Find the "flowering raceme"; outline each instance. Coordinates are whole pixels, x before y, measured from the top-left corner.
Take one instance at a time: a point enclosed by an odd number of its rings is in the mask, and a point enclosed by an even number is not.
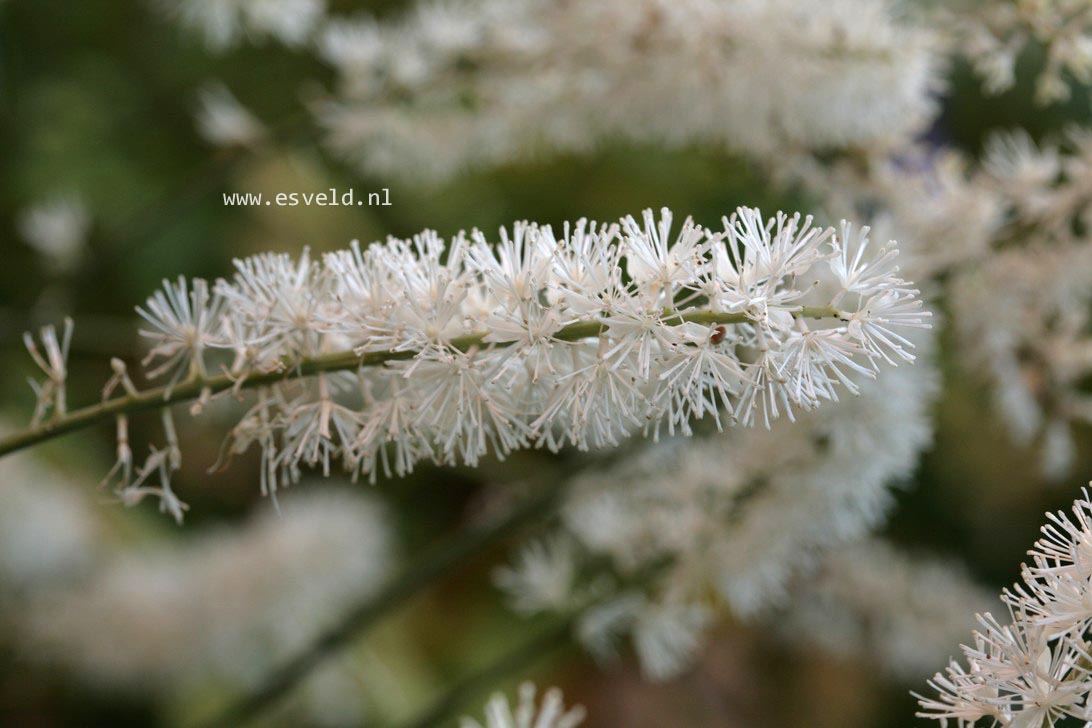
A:
[[[934,697],[919,697],[923,717],[938,719],[945,726],[950,719],[962,728],[978,725],[1026,726],[1030,727],[1052,726],[1072,718],[1092,722],[1092,707],[1087,703],[1092,681],[1088,640],[1092,619],[1092,505],[1087,491],[1073,505],[1071,518],[1061,512],[1048,514],[1049,523],[1042,528],[1043,536],[1029,553],[1033,560],[1022,568],[1022,582],[1001,596],[1008,605],[1009,621],[999,620],[988,613],[978,617],[983,630],[974,633],[974,645],[963,648],[966,667],[953,660],[944,674],[937,674],[929,684],[938,694]]]
[[[915,289],[898,275],[894,248],[872,245],[866,228],[821,229],[798,215],[764,219],[758,210],[741,208],[716,232],[686,220],[672,240],[670,211],[608,225],[580,221],[556,234],[551,227],[519,222],[492,246],[481,232],[459,233],[448,245],[433,232],[325,255],[322,262],[267,253],[237,262],[233,280],[168,282],[141,310],[153,348],[148,374],[173,377],[159,395],[166,402],[197,397],[196,410],[214,393],[252,387],[258,395],[225,444],[228,456],[256,445],[262,450],[264,491],[297,480],[304,465],[328,471],[335,462],[364,477],[407,474],[421,460],[474,465],[490,450],[499,457],[524,447],[612,447],[632,433],[688,435],[693,420],[710,418],[717,426],[763,424],[836,398],[839,387],[857,391],[853,376],[869,376],[882,364],[914,360],[907,330],[929,327]],[[168,443],[131,477],[130,454],[119,441],[118,495],[128,503],[150,493],[165,498],[165,508],[180,518],[181,506],[169,490],[169,476],[181,459],[169,410],[163,410]],[[209,377],[217,351],[225,353],[222,376]],[[119,402],[119,436],[128,430]],[[115,370],[127,389],[132,386],[123,368]],[[143,484],[158,472],[160,488]]]
[[[915,134],[933,112],[937,73],[936,34],[901,18],[885,0],[734,0],[712,3],[701,0],[554,2],[546,0],[487,0],[480,2],[424,2],[397,21],[330,19],[320,37],[319,51],[339,72],[338,92],[314,108],[332,150],[368,172],[420,180],[442,180],[470,167],[487,167],[530,156],[541,149],[581,153],[609,138],[677,146],[697,142],[727,147],[760,158],[781,158],[788,150],[884,144]]]

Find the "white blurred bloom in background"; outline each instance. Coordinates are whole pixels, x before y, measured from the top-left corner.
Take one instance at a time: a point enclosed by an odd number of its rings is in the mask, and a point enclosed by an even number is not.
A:
[[[223,83],[215,82],[202,87],[198,93],[199,107],[196,117],[196,125],[199,133],[203,139],[214,146],[223,147],[251,147],[263,140],[267,133],[266,128],[247,108],[243,106]]]
[[[952,307],[962,353],[985,374],[993,388],[996,405],[1018,443],[1039,445],[1043,472],[1056,479],[1068,473],[1076,453],[1070,423],[1092,422],[1092,399],[1082,385],[1092,371],[1092,241],[1087,233],[1092,216],[1092,132],[1072,127],[1061,141],[1037,144],[1022,130],[998,134],[987,141],[984,171],[1006,213],[1006,224],[995,236],[1005,247],[955,275],[951,287]]]
[[[992,382],[996,405],[1017,442],[1027,445],[1039,441],[1043,472],[1056,479],[1067,474],[1076,453],[1070,422],[1092,423],[1092,396],[1082,390],[1082,382],[1092,371],[1092,244],[1037,245],[1001,252],[980,266],[963,274],[954,289],[952,301],[961,338],[970,356]]]
[[[827,147],[887,145],[917,133],[934,113],[938,74],[935,33],[904,19],[884,0],[837,0],[821,3],[800,0],[705,2],[701,0],[657,0],[554,3],[544,0],[483,0],[479,2],[420,3],[399,22],[331,19],[322,32],[319,53],[339,70],[338,94],[315,106],[319,123],[327,129],[329,146],[370,173],[439,181],[467,168],[496,165],[531,156],[541,150],[579,152],[614,139],[671,144],[716,144],[760,158],[783,156],[787,148],[822,149]]]
[[[43,589],[86,577],[106,553],[104,518],[96,504],[88,498],[85,486],[53,467],[25,453],[0,460],[0,590],[6,596],[0,600],[0,608],[7,607],[7,598],[18,600]],[[9,430],[6,424],[0,432]]]
[[[1084,85],[1092,81],[1092,6],[1085,0],[1013,0],[1009,2],[974,2],[955,4],[957,8],[951,15],[950,29],[957,41],[957,48],[967,57],[982,80],[986,92],[996,94],[1009,90],[1015,84],[1017,62],[1027,49],[1038,45],[1044,49],[1042,65],[1037,71],[1035,94],[1039,103],[1048,104],[1067,100],[1071,95],[1070,78]],[[942,12],[939,19],[943,22],[950,17]]]
[[[155,0],[158,7],[167,17],[177,20],[183,26],[201,34],[210,50],[222,51],[245,39],[256,41],[272,38],[290,47],[299,47],[307,41],[318,24],[325,16],[326,0]]]
[[[532,614],[540,611],[565,608],[573,598],[573,591],[576,587],[576,572],[575,543],[564,535],[555,534],[545,540],[528,542],[519,552],[515,566],[498,568],[494,573],[494,581],[500,589],[511,595],[513,609],[519,612]]]
[[[386,515],[372,497],[348,492],[327,490],[295,493],[281,501],[279,514],[269,505],[241,527],[210,529],[175,547],[153,545],[120,553],[109,563],[70,586],[39,592],[20,618],[22,647],[29,659],[64,668],[88,682],[136,691],[155,690],[172,694],[209,685],[227,691],[251,688],[275,665],[298,652],[354,604],[374,593],[382,584],[392,560]],[[356,722],[363,707],[361,687],[352,679],[340,674],[335,665],[312,676],[326,704],[304,703],[319,712],[309,717],[313,722],[350,712]]]
[[[91,216],[82,198],[76,194],[66,194],[44,199],[23,210],[19,215],[16,222],[17,228],[24,241],[58,270],[63,272],[73,269],[79,262],[86,250],[86,244],[91,225]]]
[[[814,573],[793,586],[793,597],[782,610],[775,611],[766,620],[772,629],[791,643],[813,644],[850,660],[863,659],[902,680],[920,680],[935,670],[935,664],[952,653],[973,622],[973,616],[998,600],[972,581],[962,566],[943,559],[910,555],[879,539],[868,539],[831,552]]]
[[[953,351],[972,373],[991,388],[995,408],[1018,444],[1036,449],[1044,475],[1057,479],[1071,469],[1076,453],[1071,427],[1090,421],[1092,402],[1082,384],[1092,371],[1092,342],[1090,325],[1092,288],[1092,239],[1087,235],[1092,217],[1092,131],[1072,126],[1061,139],[1037,143],[1022,129],[989,136],[980,164],[954,150],[911,147],[892,157],[870,155],[827,165],[794,163],[784,173],[819,193],[828,214],[872,221],[878,239],[897,238],[904,256],[900,262],[906,275],[921,284],[927,298],[948,297]]]

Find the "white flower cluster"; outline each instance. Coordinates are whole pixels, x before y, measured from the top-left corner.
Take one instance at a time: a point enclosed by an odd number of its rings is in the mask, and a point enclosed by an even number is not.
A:
[[[27,379],[36,396],[36,406],[31,422],[32,427],[38,426],[48,416],[54,419],[65,417],[67,410],[68,357],[74,328],[73,320],[66,318],[62,331],[59,337],[55,326],[49,324],[41,329],[37,340],[28,332],[24,333],[23,339],[25,347],[34,363],[45,377],[42,381]]]
[[[270,508],[241,526],[199,533],[187,544],[140,550],[126,549],[82,578],[50,589],[38,588],[16,618],[19,647],[29,660],[69,670],[85,681],[134,692],[153,692],[178,696],[210,689],[229,691],[253,688],[273,665],[295,655],[346,610],[373,594],[382,584],[392,559],[387,517],[373,499],[356,494],[322,491],[287,498],[276,513]],[[308,710],[308,690],[320,691],[326,698],[304,722],[315,725],[358,723],[361,719],[361,686],[336,665],[311,677],[304,692],[302,710]],[[66,543],[62,533],[36,534],[34,544],[57,548]]]
[[[548,226],[519,223],[494,246],[477,230],[446,243],[433,232],[326,255],[322,263],[270,254],[239,261],[233,281],[168,283],[139,311],[151,325],[143,332],[153,343],[150,374],[205,382],[214,350],[230,350],[236,357],[226,368],[240,386],[250,376],[284,370],[284,378],[263,378],[256,401],[234,429],[227,451],[238,454],[256,443],[263,451],[263,490],[297,480],[304,465],[329,470],[333,461],[374,480],[378,473],[405,475],[422,459],[442,464],[475,464],[490,451],[499,456],[527,446],[594,448],[614,446],[632,433],[690,435],[693,420],[709,418],[718,426],[772,422],[837,398],[839,387],[854,393],[882,364],[915,360],[907,333],[928,326],[917,292],[898,275],[894,247],[876,248],[863,228],[820,229],[798,215],[764,219],[758,210],[740,208],[717,233],[686,220],[672,241],[670,211],[605,226],[581,221],[557,234]],[[158,471],[163,494],[179,456],[170,417],[165,418],[169,447],[157,451],[131,482],[123,465],[118,492],[124,498]]]
[[[767,620],[770,629],[790,643],[809,647],[814,644],[833,654],[852,659],[864,659],[897,679],[918,681],[932,672],[938,662],[950,655],[974,620],[970,617],[997,600],[974,583],[960,566],[938,559],[910,555],[879,539],[868,539],[830,553],[815,574],[794,587],[792,600]]]
[[[201,34],[210,50],[222,51],[234,45],[244,38],[252,40],[274,39],[292,48],[305,44],[325,17],[327,0],[153,0],[163,14],[185,27]]]
[[[940,720],[943,726],[951,719],[961,728],[978,725],[1026,726],[1030,728],[1060,724],[1071,718],[1092,722],[1092,707],[1087,700],[1092,687],[1092,657],[1089,653],[1089,633],[1092,623],[1092,505],[1087,491],[1074,503],[1072,519],[1061,512],[1048,515],[1050,522],[1042,528],[1043,535],[1030,553],[1032,563],[1023,565],[1022,583],[1002,595],[1009,607],[1009,621],[1002,621],[987,613],[978,617],[982,630],[974,633],[974,644],[963,647],[965,666],[953,660],[943,675],[938,673],[929,684],[938,693],[933,697],[919,697],[923,716]]]
[[[912,366],[883,371],[876,379],[861,381],[859,396],[836,401],[791,423],[778,422],[769,430],[733,430],[724,434],[663,442],[607,469],[579,476],[562,511],[565,533],[526,547],[512,567],[498,571],[496,580],[520,612],[584,610],[578,636],[597,654],[610,654],[619,636],[630,633],[646,676],[668,680],[690,665],[703,643],[702,632],[716,611],[727,605],[736,615],[755,620],[790,598],[793,579],[818,565],[829,549],[860,538],[882,520],[892,504],[890,485],[911,474],[921,450],[931,441],[930,406],[938,387],[937,374],[927,359]],[[602,579],[582,580],[589,563],[602,562],[604,556],[617,574],[634,574],[667,560],[645,587],[614,594]],[[916,341],[928,353],[930,340],[920,331]]]
[[[541,148],[578,153],[609,139],[676,145],[698,142],[723,146],[762,158],[784,155],[786,148],[882,144],[912,135],[933,114],[937,62],[933,32],[906,22],[886,0],[726,0],[603,0],[559,3],[548,0],[482,0],[475,2],[423,2],[400,21],[331,20],[324,29],[319,51],[340,73],[338,96],[317,106],[317,119],[328,131],[329,146],[370,173],[440,181],[468,167],[492,166],[532,155]]]
[[[1071,94],[1067,75],[1085,85],[1092,80],[1092,6],[1085,0],[1011,0],[1004,2],[973,2],[955,15],[952,26],[957,49],[967,56],[982,79],[987,92],[997,94],[1014,86],[1017,60],[1025,49],[1036,44],[1046,49],[1044,63],[1036,82],[1036,98],[1042,105],[1067,100]]]
[[[560,689],[551,688],[544,694],[541,706],[536,705],[536,688],[532,683],[526,682],[519,686],[519,702],[514,711],[506,698],[502,693],[493,694],[486,706],[484,726],[473,718],[465,717],[460,720],[460,728],[575,728],[582,723],[585,717],[585,711],[580,705],[566,710]]]

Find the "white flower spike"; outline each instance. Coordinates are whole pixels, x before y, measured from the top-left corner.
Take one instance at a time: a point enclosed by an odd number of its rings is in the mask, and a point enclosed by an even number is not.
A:
[[[670,210],[600,226],[580,221],[557,236],[550,227],[524,222],[502,231],[496,247],[478,230],[456,235],[448,244],[433,231],[327,254],[321,260],[268,253],[237,261],[233,280],[168,282],[137,311],[150,325],[140,332],[154,343],[145,361],[147,378],[168,377],[163,405],[195,397],[194,415],[216,394],[256,388],[258,398],[233,429],[224,454],[239,454],[255,443],[262,449],[263,492],[297,481],[305,466],[330,471],[335,462],[359,476],[406,475],[421,459],[444,465],[467,464],[530,447],[591,449],[616,445],[629,436],[691,435],[694,420],[709,418],[718,429],[795,417],[860,386],[848,376],[915,359],[908,332],[929,326],[915,289],[899,276],[892,247],[876,250],[845,225],[850,242],[796,214],[764,218],[757,209],[741,208],[717,232],[686,219],[674,235]],[[168,443],[136,476],[141,481],[158,471],[168,496],[167,478],[181,460],[169,426]],[[48,400],[64,378],[60,344],[48,362],[38,356],[48,375]],[[123,370],[108,384],[136,400]],[[185,395],[172,399],[174,389],[185,384]],[[166,510],[181,515],[172,497]]]

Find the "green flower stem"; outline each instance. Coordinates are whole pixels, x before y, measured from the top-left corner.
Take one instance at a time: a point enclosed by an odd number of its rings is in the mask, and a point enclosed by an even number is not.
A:
[[[449,687],[444,694],[420,715],[405,724],[404,728],[436,728],[449,725],[457,711],[465,708],[471,700],[482,696],[501,682],[517,676],[528,667],[554,651],[572,644],[572,633],[578,618],[578,614],[571,614],[561,617],[555,617],[548,626],[542,628],[494,661]]]
[[[428,709],[401,728],[436,728],[451,724],[457,712],[465,708],[471,700],[481,697],[499,683],[520,675],[525,669],[559,648],[574,645],[573,633],[586,607],[552,617],[547,625],[492,662],[451,685]],[[622,593],[633,588],[645,588],[671,565],[673,559],[665,557],[651,562],[630,576],[620,579],[616,593]]]
[[[540,491],[514,507],[506,514],[486,525],[464,529],[451,538],[432,547],[414,564],[392,579],[378,594],[354,607],[335,624],[294,657],[268,676],[258,687],[210,722],[204,724],[203,728],[236,728],[255,718],[298,685],[321,662],[361,635],[400,605],[432,584],[452,569],[492,547],[525,527],[549,519],[557,510],[567,485],[567,478],[563,472],[551,483],[540,483]]]
[[[108,421],[117,416],[132,414],[227,391],[236,387],[244,389],[324,372],[352,370],[362,367],[380,366],[389,362],[412,359],[419,353],[415,351],[393,351],[371,352],[359,356],[351,350],[304,359],[286,371],[247,374],[242,382],[226,374],[201,378],[193,378],[172,387],[163,386],[142,390],[136,394],[116,397],[97,404],[72,411],[34,427],[0,439],[0,457],[77,430]],[[746,314],[703,311],[685,311],[668,314],[671,320],[698,324],[723,325],[746,323],[749,319]],[[564,327],[555,333],[553,338],[559,341],[575,341],[601,335],[607,327],[599,322],[578,322]],[[471,335],[452,339],[448,343],[451,348],[465,352],[475,348],[502,348],[510,346],[516,342],[486,342],[484,335]],[[802,307],[792,314],[798,318],[822,319],[843,317],[842,313],[831,307]]]
[[[626,457],[628,449],[624,446],[592,460],[582,457],[561,464],[544,473],[535,493],[489,524],[464,530],[430,549],[411,566],[389,582],[381,592],[349,610],[342,619],[268,677],[255,689],[200,728],[236,728],[256,718],[296,687],[320,664],[408,600],[465,561],[472,559],[526,528],[546,522],[556,514],[575,477],[590,467],[603,468]],[[482,692],[546,655],[551,649],[571,643],[573,628],[583,610],[555,616],[546,627],[493,663],[455,683],[409,726],[435,726]],[[618,578],[617,594],[627,589],[647,587],[672,564],[670,556],[653,561],[629,576]],[[761,479],[750,486],[747,493],[752,496],[766,487],[769,481]],[[733,506],[732,515],[738,515],[746,505],[747,496]],[[596,565],[606,573],[612,573],[607,561]]]

